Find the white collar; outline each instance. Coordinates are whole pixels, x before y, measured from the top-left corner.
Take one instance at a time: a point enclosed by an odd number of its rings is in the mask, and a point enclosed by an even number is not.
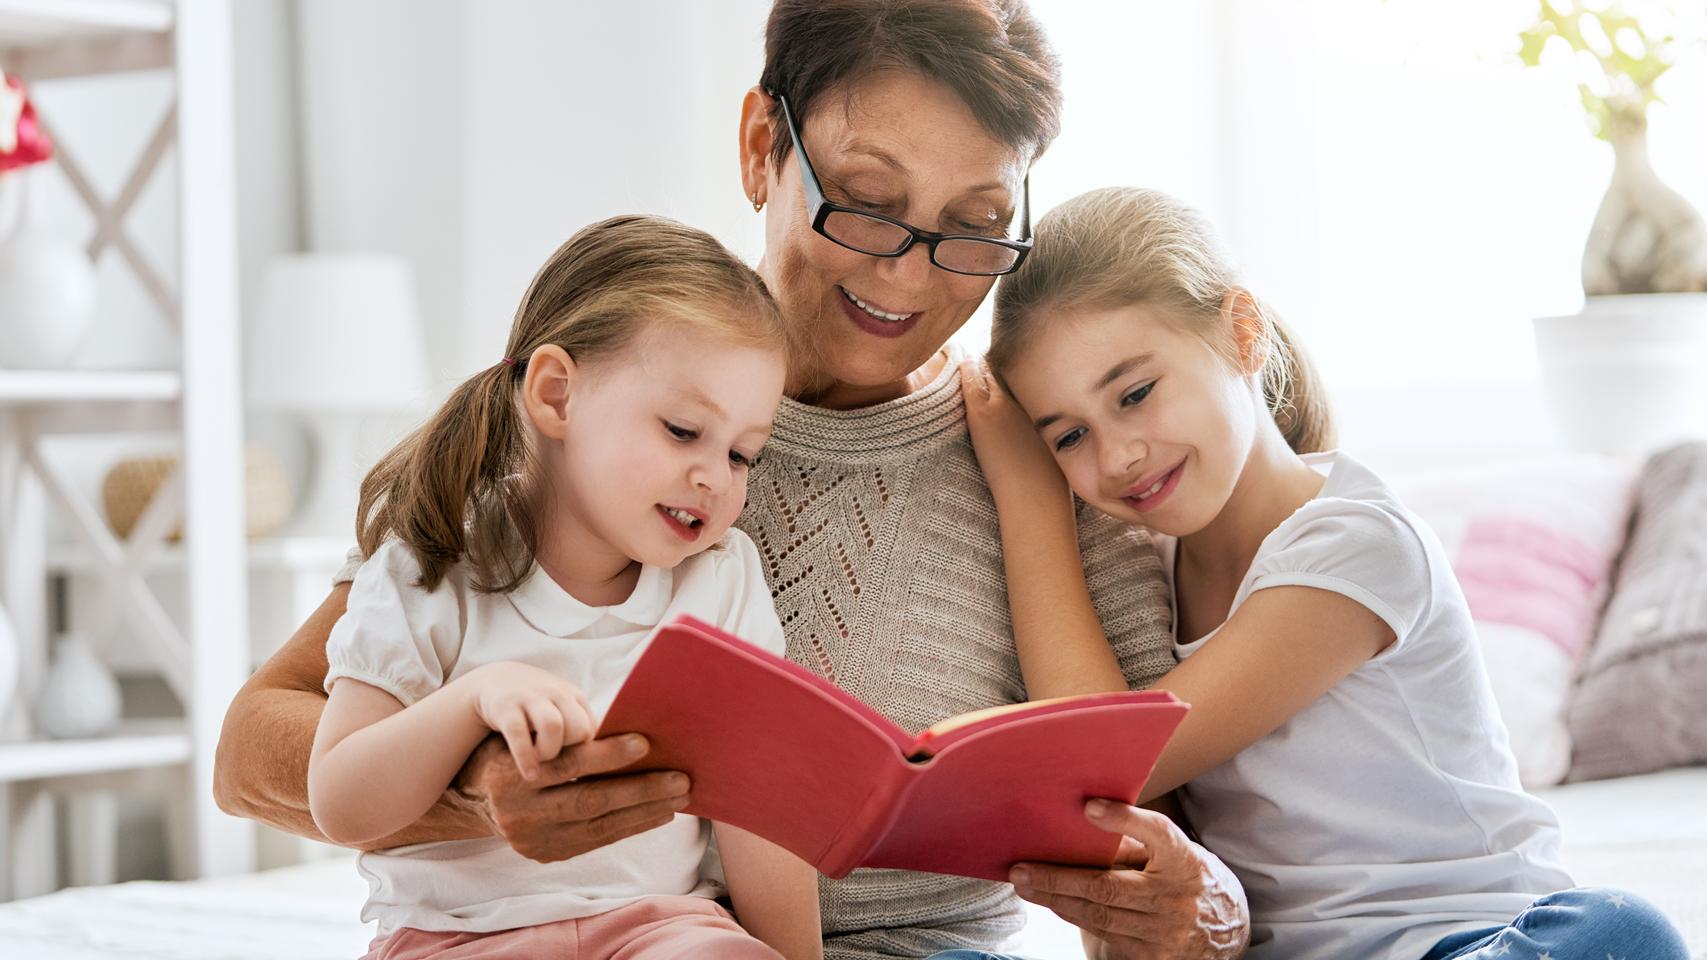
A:
[[[570,637],[583,631],[606,616],[641,627],[651,627],[661,622],[670,600],[673,587],[673,570],[643,563],[635,588],[622,603],[609,606],[591,606],[578,600],[560,585],[536,562],[528,576],[509,596],[512,603],[525,619],[537,629],[551,636]]]

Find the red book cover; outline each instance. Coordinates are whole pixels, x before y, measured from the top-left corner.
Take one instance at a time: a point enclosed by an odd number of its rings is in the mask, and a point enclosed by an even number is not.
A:
[[[617,695],[597,735],[644,732],[653,750],[633,769],[680,769],[692,778],[691,803],[685,812],[745,829],[793,852],[829,877],[841,877],[857,867],[888,867],[1003,880],[1018,860],[1108,867],[1120,838],[1091,825],[1082,814],[1084,801],[1097,797],[1133,802],[1189,705],[1162,691],[1119,692],[1011,705],[947,719],[915,737],[823,678],[700,621],[684,616],[658,632]]]

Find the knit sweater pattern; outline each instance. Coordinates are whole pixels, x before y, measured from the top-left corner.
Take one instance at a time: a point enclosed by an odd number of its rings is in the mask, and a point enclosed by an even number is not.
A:
[[[783,400],[769,443],[749,479],[748,502],[738,524],[757,545],[787,639],[788,656],[915,733],[949,716],[1026,699],[1010,621],[995,506],[970,444],[956,363],[951,359],[940,374],[918,392],[870,407],[838,411]],[[840,880],[820,879],[826,960],[917,958],[955,947],[1001,949],[1024,922],[1020,903],[1009,885],[980,880],[896,870],[861,869]],[[1145,533],[1080,507],[1078,539],[1096,610],[1129,683],[1146,687],[1174,665],[1169,607],[1159,560]]]

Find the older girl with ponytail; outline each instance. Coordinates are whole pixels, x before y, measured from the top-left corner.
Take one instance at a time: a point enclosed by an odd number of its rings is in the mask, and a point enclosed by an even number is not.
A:
[[[1035,699],[1126,688],[1079,570],[1072,497],[1154,534],[1173,604],[1178,666],[1155,683],[1193,705],[1143,791],[1151,803],[1174,791],[1203,841],[1242,881],[1251,907],[1251,957],[1304,958],[1685,957],[1682,940],[1654,908],[1619,890],[1576,889],[1559,864],[1557,822],[1544,803],[1524,793],[1482,668],[1470,613],[1438,540],[1369,469],[1337,450],[1317,375],[1272,310],[1243,286],[1199,214],[1155,191],[1110,187],[1067,201],[1037,223],[1034,254],[998,288],[989,371],[971,362],[962,368],[973,444],[996,498],[1010,602],[1026,692]]]
[[[308,770],[310,810],[322,833],[336,842],[360,845],[391,834],[431,808],[489,732],[501,734],[528,780],[566,746],[587,740],[657,625],[690,613],[782,654],[784,638],[753,542],[731,526],[744,505],[748,471],[768,438],[786,374],[781,316],[758,276],[706,234],[663,219],[621,216],[577,232],[540,270],[522,301],[501,359],[459,386],[435,416],[382,460],[362,485],[357,528],[366,555],[327,647],[329,701],[319,723]],[[372,891],[362,917],[379,922],[373,960],[494,957],[820,958],[816,873],[780,848],[721,824],[715,825],[723,873],[703,869],[714,825],[672,811],[654,828],[566,861],[535,863],[498,837],[417,844],[362,854],[360,868]],[[740,923],[715,902],[728,893]]]

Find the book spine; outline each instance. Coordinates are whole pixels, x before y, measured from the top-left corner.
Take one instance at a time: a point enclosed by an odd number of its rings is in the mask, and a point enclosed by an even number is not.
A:
[[[915,779],[915,770],[911,763],[901,760],[882,767],[869,792],[856,807],[856,812],[829,843],[816,866],[824,875],[834,879],[840,879],[862,864],[876,844],[890,829],[903,806],[902,800]]]

